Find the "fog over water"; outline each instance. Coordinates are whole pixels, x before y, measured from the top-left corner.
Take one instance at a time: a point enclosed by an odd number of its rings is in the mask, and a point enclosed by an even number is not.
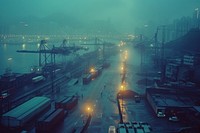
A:
[[[29,17],[31,16],[33,20],[34,17],[46,19],[50,16],[52,16],[51,20],[53,20],[52,13],[56,16],[60,15],[64,17],[63,21],[66,21],[66,25],[71,20],[80,26],[84,26],[90,28],[91,23],[94,23],[94,21],[105,21],[115,28],[116,31],[123,32],[133,32],[134,28],[138,26],[142,26],[146,24],[152,24],[158,25],[168,23],[174,19],[179,18],[183,16],[191,16],[191,14],[200,4],[200,0],[0,0],[0,17],[4,19],[0,23],[6,22],[10,20],[17,21],[23,21],[25,17]]]
[[[60,34],[79,34],[83,33],[86,34],[88,33],[93,34],[102,33],[100,34],[117,33],[128,33],[135,34],[135,29],[143,27],[147,24],[153,33],[158,25],[168,24],[174,21],[174,19],[178,19],[184,16],[192,16],[195,9],[200,7],[200,0],[0,0],[0,34],[3,35],[10,34],[27,35]],[[15,51],[21,49],[21,44],[18,46],[10,46],[10,44],[6,44],[6,47],[4,43],[1,39],[0,55],[1,57],[0,69],[2,74],[6,67],[11,66],[15,66],[16,70],[23,69],[27,71],[29,66],[38,63],[37,59],[32,60],[24,69],[25,65],[19,66],[24,68],[18,68],[14,65],[21,63],[20,62],[16,63],[16,61],[20,59],[22,64],[27,64],[26,59],[23,60],[23,57],[27,57],[31,60],[34,55],[31,54],[27,56],[21,55]],[[8,62],[8,58],[13,58],[12,64]],[[29,50],[27,45],[26,49]]]

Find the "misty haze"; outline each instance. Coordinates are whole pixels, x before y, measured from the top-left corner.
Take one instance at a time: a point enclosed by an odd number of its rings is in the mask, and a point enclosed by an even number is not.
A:
[[[200,35],[200,0],[0,0],[0,133],[103,133],[200,133]]]

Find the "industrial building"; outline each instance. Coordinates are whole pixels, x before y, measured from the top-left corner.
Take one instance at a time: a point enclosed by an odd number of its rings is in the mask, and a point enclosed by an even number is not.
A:
[[[172,113],[174,114],[190,109],[194,108],[200,100],[198,91],[193,92],[192,90],[187,90],[181,89],[183,90],[167,89],[151,88],[147,88],[146,91],[146,97],[148,102],[152,108],[156,115],[160,112],[161,112],[167,116],[173,115],[172,114]]]
[[[51,103],[50,104],[50,99],[46,97],[35,97],[20,105],[6,113],[2,115],[2,117],[1,121],[2,125],[6,126],[7,127],[22,127],[34,117],[44,111],[50,109]]]

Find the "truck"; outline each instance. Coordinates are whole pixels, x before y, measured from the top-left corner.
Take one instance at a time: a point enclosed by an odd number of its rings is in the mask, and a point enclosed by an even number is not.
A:
[[[56,109],[51,111],[49,112],[51,113],[47,113],[39,119],[38,120],[36,123],[36,131],[37,133],[44,132],[48,132],[54,129],[58,123],[59,124],[62,120],[64,120],[65,115],[64,110],[65,109]]]
[[[33,83],[37,83],[45,80],[47,79],[43,76],[42,75],[34,77],[33,76],[32,81]]]
[[[83,82],[83,85],[89,84],[92,79],[92,75],[90,74],[87,74],[83,75],[83,80],[82,78]]]
[[[64,97],[55,102],[55,107],[56,109],[60,108],[64,109],[68,111],[72,110],[78,103],[78,99],[77,96],[72,96],[68,97]]]

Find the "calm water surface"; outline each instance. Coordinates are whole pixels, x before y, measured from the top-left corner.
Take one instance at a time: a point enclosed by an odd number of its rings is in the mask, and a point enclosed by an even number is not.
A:
[[[19,53],[15,51],[20,50],[37,50],[39,46],[39,43],[30,43],[28,44],[0,44],[0,75],[4,73],[6,68],[11,68],[12,72],[19,73],[23,73],[30,72],[31,66],[38,66],[39,62],[39,54],[33,53]],[[73,60],[76,56],[77,55],[72,54],[71,55],[65,56],[60,55],[56,55],[56,62],[59,63],[65,61]],[[96,48],[93,46],[89,46],[88,45],[89,49],[88,51],[81,50],[77,52],[76,53],[76,54],[81,55],[87,52],[93,51]],[[47,44],[50,49],[54,46],[52,45],[59,46],[60,46],[60,44]]]

